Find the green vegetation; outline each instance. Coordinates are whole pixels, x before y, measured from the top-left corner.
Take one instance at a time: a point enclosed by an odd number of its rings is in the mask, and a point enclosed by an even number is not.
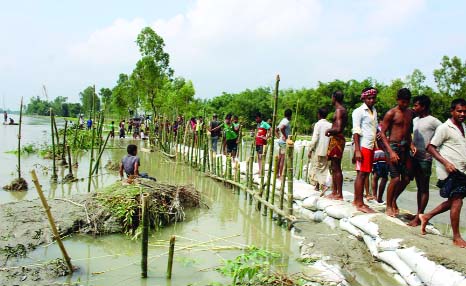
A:
[[[278,259],[281,255],[277,253],[272,252],[252,246],[246,250],[244,254],[238,256],[234,259],[224,261],[224,265],[217,269],[220,273],[233,279],[231,285],[281,285],[287,286],[300,285],[302,281],[295,280],[287,275],[276,271],[273,266],[273,262]]]

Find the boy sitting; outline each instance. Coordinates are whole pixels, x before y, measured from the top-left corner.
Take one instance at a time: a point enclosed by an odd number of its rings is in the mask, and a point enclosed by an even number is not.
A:
[[[152,177],[148,176],[148,173],[139,173],[140,161],[139,157],[135,156],[137,155],[137,146],[133,144],[129,144],[127,148],[127,153],[128,153],[122,160],[120,164],[119,175],[120,173],[120,178],[122,181],[123,177],[123,171],[126,173],[127,177],[132,176],[150,179],[156,181],[156,179]]]

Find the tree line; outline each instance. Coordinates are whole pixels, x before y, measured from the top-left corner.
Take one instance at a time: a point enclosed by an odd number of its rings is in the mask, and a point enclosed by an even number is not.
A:
[[[164,51],[164,40],[151,27],[145,27],[135,39],[141,55],[131,74],[119,74],[116,84],[113,88],[100,88],[97,92],[93,86],[86,87],[80,94],[80,103],[67,103],[66,97],[58,97],[51,101],[42,100],[38,97],[32,98],[26,109],[27,114],[47,115],[51,106],[58,116],[76,116],[81,113],[89,115],[93,108],[97,111],[103,110],[109,116],[118,120],[137,114],[163,114],[173,119],[178,113],[190,117],[209,117],[215,112],[221,117],[229,113],[236,114],[247,127],[253,127],[256,112],[261,112],[266,117],[272,115],[272,91],[270,87],[260,87],[253,89],[247,89],[238,93],[223,93],[210,99],[198,99],[194,97],[195,91],[192,81],[175,75],[170,65],[170,55]],[[396,79],[388,84],[369,78],[359,81],[354,79],[347,81],[336,80],[329,82],[318,82],[316,88],[282,89],[279,94],[279,115],[282,115],[285,109],[289,108],[294,111],[297,131],[301,133],[310,133],[312,125],[317,119],[317,110],[321,107],[331,107],[331,94],[336,90],[341,90],[345,95],[344,103],[350,113],[361,104],[360,95],[362,89],[368,86],[375,86],[379,91],[376,108],[381,116],[396,104],[395,99],[397,90],[402,87],[408,87],[414,96],[424,94],[432,99],[432,114],[443,121],[449,116],[448,105],[453,98],[464,97],[466,93],[466,62],[457,57],[443,56],[439,68],[433,71],[436,90],[426,83],[426,77],[420,70],[416,69],[404,79]],[[345,132],[350,135],[350,126]]]

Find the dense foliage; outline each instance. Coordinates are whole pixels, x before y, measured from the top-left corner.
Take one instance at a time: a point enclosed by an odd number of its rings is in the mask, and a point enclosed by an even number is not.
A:
[[[103,109],[107,117],[117,120],[138,114],[163,114],[173,119],[178,115],[189,117],[205,116],[209,118],[216,112],[221,118],[229,113],[237,115],[246,127],[254,127],[255,112],[262,112],[266,120],[272,116],[272,95],[273,91],[271,87],[260,87],[253,89],[247,89],[238,93],[224,93],[211,99],[203,100],[194,98],[195,90],[193,83],[189,80],[175,76],[170,64],[170,57],[164,50],[165,45],[162,38],[150,28],[146,27],[141,31],[136,40],[141,56],[131,74],[120,74],[113,88],[102,88],[97,92],[93,86],[86,87],[80,94],[81,104],[73,103],[66,103],[66,97],[59,97],[51,102],[42,100],[38,97],[32,99],[27,108],[26,113],[46,115],[51,106],[57,115],[68,116],[75,116],[79,113],[90,114],[92,107],[97,111]],[[317,110],[321,107],[327,107],[331,109],[331,94],[337,90],[342,90],[345,95],[344,103],[350,113],[360,105],[360,94],[362,89],[368,86],[373,86],[379,89],[378,101],[376,107],[380,117],[396,104],[396,91],[402,87],[409,87],[414,96],[424,94],[432,98],[432,114],[443,121],[449,116],[448,105],[453,98],[462,97],[466,94],[466,62],[457,57],[444,56],[438,69],[434,70],[433,74],[437,91],[426,84],[426,76],[417,69],[410,75],[403,79],[396,79],[387,84],[369,78],[359,81],[354,79],[347,81],[335,80],[331,82],[318,82],[316,86],[308,88],[279,90],[278,119],[282,117],[285,109],[289,108],[293,110],[293,123],[296,119],[296,128],[299,133],[310,133],[312,125],[317,119]],[[351,126],[347,126],[346,133],[350,133]],[[329,119],[334,115],[330,112]]]

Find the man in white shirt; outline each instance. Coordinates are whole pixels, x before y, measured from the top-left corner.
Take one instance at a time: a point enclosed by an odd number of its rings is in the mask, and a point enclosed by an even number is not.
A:
[[[354,201],[353,203],[358,210],[367,213],[373,213],[374,211],[365,204],[363,198],[364,184],[372,169],[375,142],[376,138],[377,122],[377,113],[374,104],[376,103],[377,89],[369,87],[362,90],[361,97],[363,104],[352,112],[353,129],[354,153],[353,161],[356,165],[357,176],[356,177],[354,187]]]
[[[427,214],[419,214],[419,218],[421,222],[421,233],[426,234],[425,229],[429,220],[438,214],[450,210],[450,217],[453,234],[453,241],[454,245],[464,248],[466,247],[466,242],[461,236],[459,229],[459,223],[461,210],[463,203],[463,199],[466,195],[466,138],[465,134],[466,126],[464,123],[466,116],[466,101],[463,99],[456,99],[452,101],[450,109],[451,114],[451,118],[437,128],[433,137],[428,145],[427,150],[439,163],[436,168],[439,181],[437,185],[441,188],[440,195],[447,199]]]
[[[318,113],[318,122],[315,123],[311,142],[310,143],[310,149],[308,155],[310,159],[312,156],[312,167],[310,171],[309,178],[311,183],[315,184],[317,190],[322,188],[323,193],[328,187],[326,184],[327,178],[329,174],[329,166],[327,156],[328,145],[330,140],[330,138],[326,136],[326,131],[331,128],[332,124],[326,120],[328,113],[328,108],[319,108]]]
[[[283,172],[285,159],[286,147],[286,139],[287,141],[289,135],[291,135],[291,127],[290,123],[292,115],[292,110],[290,109],[286,109],[284,113],[285,117],[281,120],[276,129],[275,132],[276,135],[279,139],[278,146],[279,144],[279,155],[278,172],[277,179],[281,179]]]

